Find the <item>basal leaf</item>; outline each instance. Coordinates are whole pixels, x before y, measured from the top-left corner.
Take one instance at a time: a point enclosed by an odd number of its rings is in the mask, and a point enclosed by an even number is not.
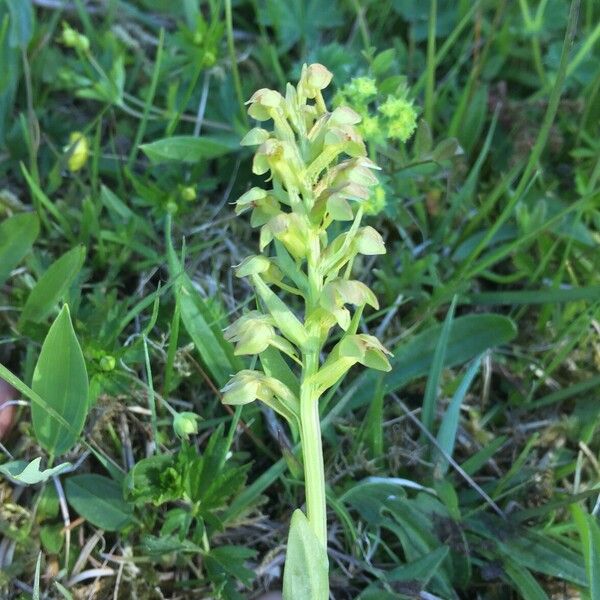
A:
[[[68,307],[66,304],[50,328],[42,347],[33,375],[32,390],[43,399],[45,403],[70,424],[70,429],[66,428],[49,415],[45,408],[37,403],[33,403],[31,408],[34,433],[38,441],[46,451],[53,455],[60,455],[71,449],[76,442],[82,430],[89,407],[88,398],[88,378],[84,358],[72,325]]]
[[[283,600],[327,600],[329,596],[328,571],[328,561],[326,551],[315,535],[304,513],[300,510],[295,510],[291,521],[284,574]]]

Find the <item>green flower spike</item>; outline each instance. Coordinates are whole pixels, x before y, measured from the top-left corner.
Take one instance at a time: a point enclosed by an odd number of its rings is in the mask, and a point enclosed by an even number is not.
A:
[[[260,89],[248,100],[248,114],[261,124],[248,132],[241,144],[256,147],[252,170],[257,175],[266,177],[266,186],[251,188],[236,201],[235,214],[251,211],[251,226],[260,227],[259,254],[249,257],[236,267],[236,276],[246,278],[256,293],[258,307],[242,316],[225,330],[225,337],[235,344],[236,355],[259,355],[261,365],[280,364],[277,370],[241,370],[223,389],[223,403],[242,406],[258,399],[283,416],[300,435],[304,464],[308,525],[319,555],[324,557],[327,543],[325,487],[318,401],[324,392],[343,377],[354,364],[385,371],[390,370],[389,353],[374,336],[355,333],[365,306],[379,307],[374,293],[364,283],[350,278],[355,256],[385,254],[384,240],[374,228],[360,225],[365,205],[378,185],[377,166],[369,159],[359,130],[361,115],[347,106],[339,106],[329,113],[322,92],[331,83],[332,75],[322,64],[304,65],[297,87],[288,85],[284,96],[271,89]],[[356,93],[366,102],[377,94],[373,80],[356,80]],[[337,326],[342,337],[335,346],[328,345],[329,336]],[[284,590],[292,589],[292,576],[285,575]],[[326,600],[326,590],[316,599]],[[285,383],[272,375],[281,373]],[[326,581],[327,561],[322,565]],[[285,591],[286,600],[293,598]],[[303,306],[302,314],[295,309]]]

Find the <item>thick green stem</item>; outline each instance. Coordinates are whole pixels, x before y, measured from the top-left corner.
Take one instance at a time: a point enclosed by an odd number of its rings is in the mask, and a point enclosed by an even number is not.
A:
[[[305,480],[305,489],[308,520],[317,538],[326,549],[327,543],[325,481],[319,410],[318,392],[314,385],[307,382],[316,374],[319,368],[320,345],[318,331],[309,327],[307,345],[303,352],[303,365],[300,392],[300,424]],[[318,304],[318,300],[323,284],[323,278],[318,268],[320,257],[319,233],[313,230],[307,265],[308,293],[305,317],[309,316]]]
[[[316,372],[318,368],[318,353],[310,352],[305,355],[304,366],[304,375],[300,393],[301,435],[305,480],[305,488],[307,512],[307,517],[316,536],[326,549],[327,542],[325,481],[320,422],[317,393],[313,386],[306,383],[306,379]]]

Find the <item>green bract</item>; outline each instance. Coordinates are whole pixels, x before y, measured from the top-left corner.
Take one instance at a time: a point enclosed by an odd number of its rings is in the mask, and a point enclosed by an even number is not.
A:
[[[357,363],[384,371],[390,370],[389,353],[375,337],[355,332],[365,305],[378,308],[376,296],[364,283],[350,278],[356,254],[373,255],[385,253],[384,240],[374,228],[360,226],[365,204],[378,182],[375,172],[378,168],[366,155],[365,145],[357,127],[361,119],[357,112],[342,105],[328,112],[322,94],[333,76],[323,65],[315,64],[303,68],[299,83],[295,88],[288,84],[285,96],[274,90],[260,89],[248,101],[248,114],[262,123],[243,138],[242,145],[256,146],[252,172],[264,176],[270,184],[268,188],[252,187],[236,202],[236,214],[251,210],[251,225],[260,228],[259,255],[250,256],[236,267],[236,276],[248,278],[258,297],[258,308],[243,315],[225,330],[225,337],[234,343],[237,355],[258,355],[266,351],[280,353],[281,360],[299,364],[299,397],[281,381],[258,370],[241,370],[223,389],[223,402],[239,406],[259,399],[283,416],[300,432],[304,460],[308,522],[319,545],[326,547],[325,494],[318,403],[321,394],[338,381]],[[336,326],[341,329],[342,339],[327,353],[329,335]],[[297,301],[288,301],[296,296],[304,308],[302,316],[296,312]],[[366,95],[373,93],[366,80],[361,87]],[[335,221],[347,222],[346,227],[332,226]]]

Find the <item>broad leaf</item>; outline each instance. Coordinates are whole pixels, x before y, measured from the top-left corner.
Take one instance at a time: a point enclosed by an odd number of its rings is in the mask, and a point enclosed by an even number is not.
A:
[[[32,390],[43,399],[45,403],[70,424],[69,430],[58,422],[39,403],[33,403],[31,408],[34,433],[38,441],[47,452],[53,455],[60,455],[71,449],[76,442],[82,430],[89,409],[88,394],[88,378],[84,358],[72,325],[68,307],[66,304],[50,328],[42,347],[33,375]]]
[[[109,531],[115,531],[121,529],[132,521],[132,508],[124,501],[121,487],[115,482],[109,478],[94,474],[82,474],[66,479],[65,491],[68,502],[76,510],[78,514],[97,527]]]
[[[315,535],[303,511],[296,509],[292,517],[288,541],[286,560],[284,574],[283,600],[327,600],[329,596],[328,573],[328,561],[326,551]]]

